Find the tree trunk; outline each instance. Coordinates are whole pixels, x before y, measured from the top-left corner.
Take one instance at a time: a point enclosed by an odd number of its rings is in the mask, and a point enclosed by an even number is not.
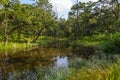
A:
[[[79,24],[78,19],[79,21],[78,15],[79,17],[79,12],[78,8],[79,4],[78,0],[77,1],[77,10],[76,21],[75,34],[75,40],[78,41],[78,32]]]
[[[18,40],[20,41],[22,28],[21,26],[22,26],[21,24],[18,28]]]
[[[36,33],[34,40],[33,38],[32,42],[36,42],[36,41],[39,37],[40,36],[42,31],[44,28],[41,28],[37,34]]]
[[[5,16],[4,23],[5,21],[4,28],[4,46],[6,46],[8,42],[8,38],[7,31],[8,23],[7,22],[7,18],[6,9],[4,15]]]

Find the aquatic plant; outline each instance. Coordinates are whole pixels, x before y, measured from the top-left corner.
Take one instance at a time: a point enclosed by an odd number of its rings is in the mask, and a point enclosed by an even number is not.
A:
[[[41,67],[37,67],[37,71],[38,77],[39,80],[66,80],[67,79],[67,75],[70,74],[69,68],[65,67],[55,67],[57,66],[51,67],[52,66],[48,67],[43,67],[39,66]]]
[[[120,61],[117,62],[119,63],[109,64],[109,67],[105,67],[103,68],[96,65],[97,66],[93,68],[89,68],[83,67],[77,70],[72,69],[72,74],[70,75],[69,76],[67,80],[120,80]]]

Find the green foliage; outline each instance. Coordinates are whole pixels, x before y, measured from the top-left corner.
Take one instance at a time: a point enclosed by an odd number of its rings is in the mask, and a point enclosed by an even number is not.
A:
[[[21,51],[27,50],[26,49],[26,48],[30,48],[28,49],[32,48],[32,44],[28,43],[17,43],[9,42],[7,46],[6,45],[5,47],[3,42],[0,42],[0,53],[9,52],[14,51],[12,52],[16,51],[14,52],[18,51],[16,52]]]
[[[69,67],[77,69],[79,69],[84,66],[87,67],[89,67],[90,64],[86,61],[88,60],[82,60],[81,58],[78,58],[71,60],[69,64]]]
[[[65,43],[64,48],[65,46],[66,45],[71,46],[77,48],[77,47],[81,47],[81,48],[78,53],[82,54],[85,56],[89,56],[93,54],[97,52],[96,49],[99,45],[102,53],[103,49],[104,53],[110,53],[114,54],[116,53],[120,54],[120,33],[114,33],[120,31],[120,26],[119,28],[120,22],[119,16],[118,14],[119,8],[118,4],[114,1],[111,0],[112,2],[104,0],[100,0],[96,2],[90,2],[86,3],[80,2],[77,4],[73,5],[70,12],[69,11],[68,19],[57,19],[54,12],[52,10],[52,6],[49,2],[48,0],[33,0],[35,1],[35,5],[29,4],[21,4],[19,0],[0,0],[0,53],[6,52],[10,52],[12,50],[18,51],[23,50],[27,48],[31,48],[31,46],[30,42],[37,42],[34,44],[36,47],[36,43],[40,45],[45,45],[50,44],[52,43],[57,44],[58,40]],[[116,62],[116,55],[108,56],[103,56],[106,54],[99,54],[102,55],[100,60],[98,56],[93,57],[89,60],[84,60],[81,58],[77,58],[73,60],[71,60],[68,67],[46,67],[40,66],[36,68],[36,72],[37,74],[31,76],[31,79],[36,80],[36,79],[45,80],[119,80],[120,78],[120,59],[117,63],[110,64],[115,61]],[[19,79],[25,79],[26,73],[24,72],[13,72],[13,75],[10,76],[10,79],[14,80]],[[75,42],[76,25],[78,28],[78,36],[79,40]],[[7,46],[4,46],[3,40],[4,41],[6,36],[6,38],[8,37],[9,42]],[[20,77],[24,74],[23,78]],[[78,14],[76,13],[78,10]],[[90,55],[86,55],[89,53]],[[100,5],[101,7],[97,6]],[[72,51],[75,52],[76,54],[76,51]]]
[[[69,76],[68,80],[119,80],[120,78],[120,61],[118,61],[117,65],[116,63],[112,64],[108,64],[110,65],[108,67],[104,67],[104,69],[96,65],[96,66],[92,68],[84,67],[83,67],[78,70],[77,68],[77,71],[73,69],[71,70],[73,71],[71,75]],[[102,65],[104,65],[103,63]]]
[[[20,71],[13,72],[11,76],[10,75],[10,79],[14,80],[19,79],[26,79],[27,74],[29,74],[29,76],[30,80],[35,80],[33,79],[42,80],[119,80],[120,78],[120,61],[118,56],[118,60],[116,63],[112,63],[110,60],[109,58],[109,60],[105,59],[98,59],[98,56],[94,56],[91,60],[83,60],[79,58],[77,58],[73,60],[70,61],[69,67],[65,67],[49,66],[48,67],[42,66],[41,65],[37,67],[36,66],[36,71],[31,73],[31,75],[29,71],[24,72]],[[103,55],[104,57],[106,56],[104,55]],[[115,55],[117,56],[119,55]]]
[[[115,1],[106,3],[107,5],[103,6],[104,2],[105,1],[91,2],[83,3],[85,2],[79,2],[78,5],[76,4],[73,5],[70,12],[69,11],[68,19],[61,19],[63,18],[57,19],[57,18],[55,14],[52,10],[52,4],[50,4],[48,0],[34,0],[34,4],[36,5],[28,4],[22,4],[21,5],[20,0],[1,0],[0,3],[1,8],[0,9],[0,33],[1,35],[0,36],[4,36],[0,40],[5,40],[5,36],[4,38],[5,34],[7,39],[8,36],[8,40],[11,41],[24,42],[24,36],[25,38],[29,38],[33,41],[31,42],[36,42],[39,38],[41,36],[48,36],[54,38],[65,38],[69,40],[75,40],[76,28],[77,25],[78,29],[78,38],[81,39],[87,40],[87,41],[82,41],[84,42],[88,44],[90,44],[88,43],[94,44],[98,43],[99,45],[99,40],[104,40],[108,38],[104,38],[104,34],[109,33],[107,34],[112,33],[119,32],[119,18],[117,15],[118,7],[116,2]],[[103,34],[103,36],[95,36],[95,38],[90,39],[90,38],[89,37],[100,34]],[[7,21],[7,26],[5,29],[5,18]],[[101,4],[101,9],[98,5],[98,2],[100,6]],[[77,13],[76,13],[78,10],[78,15],[76,16]],[[93,42],[93,40],[96,40],[96,42]],[[5,11],[6,13],[6,19],[5,16]],[[114,7],[112,4],[115,4]],[[110,6],[108,8],[107,4],[108,5]],[[90,40],[88,42],[88,40],[89,38]],[[111,6],[111,4],[112,5],[112,9]],[[113,9],[112,11],[110,10]],[[77,19],[78,16],[78,21]]]
[[[110,38],[108,35],[108,40],[103,43],[104,44],[103,47],[103,51],[106,53],[114,53],[112,54],[118,53],[119,55],[120,51],[120,33],[118,33],[110,35]]]
[[[1,16],[0,23],[0,33],[3,35],[0,35],[1,36],[3,36],[1,40],[5,40],[4,36],[6,36],[7,39],[6,42],[9,40],[9,42],[12,41],[23,42],[24,38],[23,40],[24,36],[26,38],[30,38],[34,41],[36,41],[39,37],[40,36],[47,34],[47,32],[52,26],[54,27],[56,27],[52,25],[55,25],[57,21],[54,17],[55,17],[52,11],[52,7],[50,3],[49,4],[48,0],[42,0],[35,2],[35,5],[27,4],[21,4],[19,0],[3,0],[1,1],[0,2],[0,7],[1,5],[0,12],[0,18]],[[4,22],[7,21],[7,23]],[[6,28],[5,26],[6,23]],[[6,15],[5,13],[6,11]]]
[[[39,80],[66,80],[67,76],[69,73],[69,69],[65,67],[45,67],[39,66],[41,67],[37,67],[37,71],[38,77]]]

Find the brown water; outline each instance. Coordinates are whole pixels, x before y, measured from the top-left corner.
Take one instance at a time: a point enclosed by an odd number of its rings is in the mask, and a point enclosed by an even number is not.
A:
[[[90,49],[87,53],[86,51],[84,54],[85,48],[83,51],[81,48],[79,49],[69,47],[71,48],[48,48],[38,47],[40,48],[36,48],[28,51],[23,51],[14,53],[13,54],[11,50],[11,53],[5,52],[0,55],[0,80],[12,80],[8,78],[10,77],[10,76],[14,74],[14,72],[18,71],[25,72],[27,71],[27,74],[34,73],[36,68],[37,67],[41,65],[44,66],[48,66],[50,65],[60,67],[60,66],[67,67],[68,67],[69,63],[69,59],[73,58],[76,54],[82,58],[86,56],[87,56],[87,55],[88,53],[89,57],[95,52],[95,51]],[[92,51],[91,53],[93,53],[91,54],[89,53],[91,52],[89,51]],[[87,58],[88,58],[88,57],[85,57]],[[28,76],[30,76],[29,74]]]

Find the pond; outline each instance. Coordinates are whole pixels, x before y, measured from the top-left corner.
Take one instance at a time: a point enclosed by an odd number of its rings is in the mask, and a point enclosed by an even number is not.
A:
[[[48,67],[50,66],[55,67],[66,67],[66,69],[69,65],[70,60],[76,58],[76,56],[81,58],[82,59],[87,59],[91,57],[91,56],[95,54],[96,51],[92,48],[88,47],[82,49],[78,47],[76,48],[72,47],[64,48],[57,48],[41,47],[37,47],[39,48],[35,48],[28,51],[14,52],[14,51],[12,52],[11,50],[11,53],[5,52],[0,55],[0,80],[13,80],[13,77],[15,77],[19,75],[19,76],[18,80],[21,76],[21,75],[25,77],[24,80],[37,80],[35,79],[30,79],[32,73],[32,75],[37,75],[36,71],[37,67],[43,66]],[[24,79],[19,79],[22,80]],[[16,80],[15,78],[14,80]],[[22,73],[19,73],[20,72]]]

